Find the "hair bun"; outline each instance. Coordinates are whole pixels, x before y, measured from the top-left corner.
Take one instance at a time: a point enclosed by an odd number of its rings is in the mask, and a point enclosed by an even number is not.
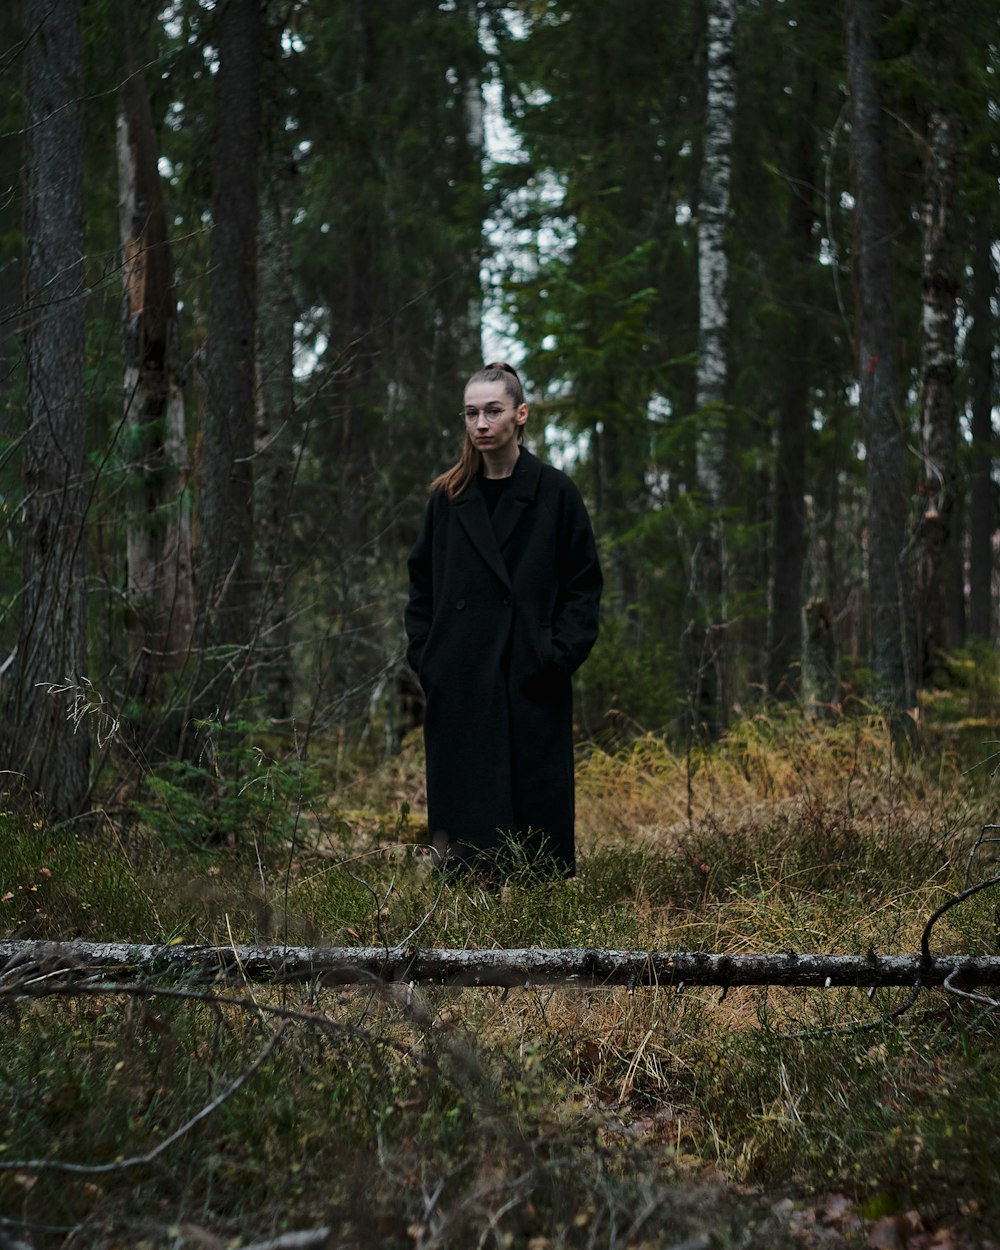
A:
[[[488,362],[484,367],[485,370],[500,370],[510,373],[520,383],[519,375],[512,365],[505,361]]]

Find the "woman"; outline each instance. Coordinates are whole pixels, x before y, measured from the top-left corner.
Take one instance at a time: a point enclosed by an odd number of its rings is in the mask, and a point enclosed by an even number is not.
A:
[[[571,677],[596,641],[602,580],[591,523],[577,488],[565,474],[539,461],[521,446],[529,411],[518,375],[508,363],[492,363],[471,376],[465,390],[465,437],[461,459],[433,482],[423,530],[409,560],[410,590],[405,622],[409,640],[408,659],[424,688],[429,830],[434,846],[456,864],[509,868],[513,857],[567,876],[575,872]]]

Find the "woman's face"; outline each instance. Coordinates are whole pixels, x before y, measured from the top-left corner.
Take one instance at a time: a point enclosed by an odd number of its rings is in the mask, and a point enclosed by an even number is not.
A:
[[[516,441],[519,429],[524,426],[528,416],[527,404],[516,406],[502,381],[489,382],[480,381],[471,383],[466,387],[464,400],[466,427],[469,437],[481,452],[488,454],[503,450]]]

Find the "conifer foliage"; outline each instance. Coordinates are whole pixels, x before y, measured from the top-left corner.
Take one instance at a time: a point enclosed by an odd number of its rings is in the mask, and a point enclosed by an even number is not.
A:
[[[577,684],[580,734],[610,740],[643,729],[718,734],[753,700],[772,695],[826,711],[854,695],[902,713],[965,638],[995,635],[997,501],[994,468],[998,16],[983,4],[957,24],[940,0],[851,0],[840,10],[799,0],[680,0],[676,4],[538,0],[180,0],[127,4],[128,39],[115,0],[12,5],[0,18],[0,77],[12,214],[1,235],[4,326],[0,388],[0,697],[6,709],[0,767],[63,815],[81,810],[127,758],[147,766],[166,753],[197,760],[210,735],[264,718],[278,732],[334,733],[343,750],[392,751],[420,719],[419,693],[401,658],[405,565],[432,478],[457,456],[462,380],[487,356],[511,355],[529,380],[532,447],[570,469],[592,504],[608,577],[602,639]]]

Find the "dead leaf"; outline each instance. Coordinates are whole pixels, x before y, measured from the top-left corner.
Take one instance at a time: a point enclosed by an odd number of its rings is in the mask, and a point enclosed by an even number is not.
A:
[[[823,1203],[818,1212],[819,1216],[823,1223],[830,1225],[840,1223],[852,1208],[851,1200],[845,1195],[840,1193],[832,1193],[825,1196]]]
[[[180,1226],[180,1231],[184,1237],[192,1242],[202,1250],[224,1250],[225,1244],[222,1239],[202,1226],[191,1223],[186,1223]]]
[[[897,1218],[893,1216],[888,1216],[880,1219],[873,1224],[869,1230],[867,1241],[867,1245],[875,1250],[902,1250],[905,1243],[900,1235]]]

